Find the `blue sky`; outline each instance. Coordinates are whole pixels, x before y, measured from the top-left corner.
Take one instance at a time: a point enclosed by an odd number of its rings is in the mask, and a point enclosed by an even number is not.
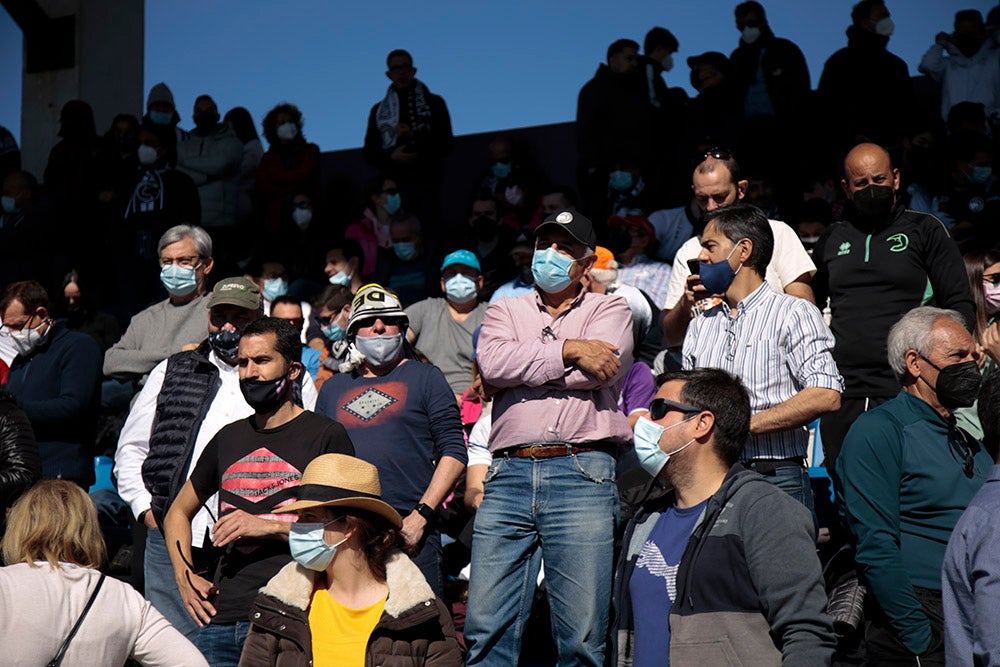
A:
[[[709,50],[730,53],[737,43],[732,0],[528,1],[486,2],[479,0],[380,1],[376,4],[295,0],[280,4],[267,0],[146,0],[145,89],[162,80],[171,86],[185,127],[191,127],[190,111],[197,94],[210,93],[223,111],[237,105],[248,107],[258,124],[268,109],[284,99],[297,104],[305,114],[305,135],[326,151],[360,146],[369,108],[386,92],[385,55],[393,48],[407,48],[414,56],[419,78],[448,102],[456,135],[574,120],[577,92],[604,59],[607,44],[622,36],[641,41],[649,27],[662,24],[681,41],[675,69],[665,77],[669,85],[689,87],[686,57]],[[806,55],[815,88],[827,56],[846,43],[844,32],[854,0],[763,0],[776,35],[794,40]],[[912,75],[938,30],[951,31],[954,12],[961,7],[987,11],[996,3],[982,0],[888,0],[897,29],[889,47],[908,63]],[[0,123],[19,135],[20,111],[21,33],[4,10],[0,11]]]

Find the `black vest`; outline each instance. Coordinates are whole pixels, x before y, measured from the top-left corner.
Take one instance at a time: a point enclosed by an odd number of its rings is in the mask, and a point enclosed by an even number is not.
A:
[[[197,436],[206,415],[221,385],[218,368],[207,358],[210,350],[206,340],[195,350],[174,354],[169,358],[162,386],[158,395],[147,456],[142,465],[143,482],[151,495],[151,511],[161,527],[167,510],[186,479]]]

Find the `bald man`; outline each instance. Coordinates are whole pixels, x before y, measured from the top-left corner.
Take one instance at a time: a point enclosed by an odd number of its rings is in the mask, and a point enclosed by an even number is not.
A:
[[[936,217],[906,209],[899,200],[900,171],[893,167],[889,154],[877,144],[865,143],[857,146],[846,156],[841,185],[849,201],[844,213],[845,219],[830,226],[814,247],[813,257],[818,269],[812,283],[817,305],[822,309],[829,300],[832,313],[831,326],[836,342],[833,354],[845,383],[840,410],[822,417],[821,432],[827,468],[832,472],[846,432],[859,415],[895,396],[901,389],[887,361],[886,345],[889,329],[908,311],[923,304],[958,311],[971,328],[974,308],[961,255],[942,223]]]

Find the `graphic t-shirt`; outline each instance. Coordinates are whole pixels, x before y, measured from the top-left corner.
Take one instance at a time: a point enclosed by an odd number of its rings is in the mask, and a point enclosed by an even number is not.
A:
[[[669,615],[672,604],[676,597],[677,571],[690,536],[708,500],[695,506],[683,509],[673,506],[661,515],[642,547],[629,582],[635,640],[634,667],[668,666],[669,662],[669,644],[670,640]]]
[[[332,598],[326,588],[317,588],[313,594],[308,616],[309,625],[312,639],[313,667],[364,667],[368,641],[383,613],[386,597],[373,604],[363,609],[355,609],[344,606]]]
[[[409,359],[382,376],[369,378],[353,373],[336,374],[322,385],[316,411],[338,420],[347,430],[359,456],[378,468],[383,500],[406,515],[421,499],[434,473],[437,459],[448,455],[466,464],[467,454],[458,407],[453,392],[437,367]]]
[[[296,489],[306,466],[317,456],[328,453],[354,455],[354,448],[343,426],[327,417],[306,411],[282,426],[272,429],[257,429],[254,416],[230,424],[221,429],[207,445],[189,479],[200,498],[219,492],[219,518],[237,509],[263,518],[290,522],[295,520],[295,514],[273,514],[274,510],[297,501]],[[246,620],[252,603],[258,592],[291,558],[287,542],[283,540],[243,538],[230,544],[217,554],[221,558],[216,567],[203,576],[218,585],[221,593],[213,603],[218,611],[212,623],[233,623]]]

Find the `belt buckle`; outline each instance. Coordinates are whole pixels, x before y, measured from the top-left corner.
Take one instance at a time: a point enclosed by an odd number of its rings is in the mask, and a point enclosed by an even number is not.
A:
[[[540,443],[533,443],[528,447],[528,451],[529,457],[533,460],[538,460],[538,457],[536,457],[535,450],[540,449],[547,446]]]

